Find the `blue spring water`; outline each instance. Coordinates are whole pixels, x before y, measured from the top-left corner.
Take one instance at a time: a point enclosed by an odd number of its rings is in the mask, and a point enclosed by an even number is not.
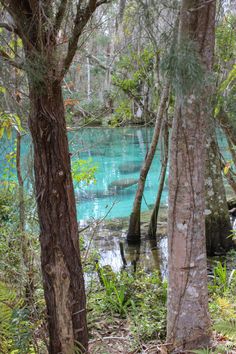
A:
[[[79,184],[75,182],[75,189],[77,204],[78,220],[98,219],[102,218],[107,214],[106,218],[128,217],[130,214],[135,195],[137,184],[132,184],[139,178],[139,170],[145,157],[147,147],[150,143],[153,131],[153,128],[139,128],[82,128],[76,131],[70,132],[68,135],[72,160],[81,159],[86,160],[91,158],[91,164],[97,166],[97,170],[95,174],[96,183],[91,183],[87,186],[83,181]],[[162,147],[159,143],[152,166],[147,177],[142,206],[143,211],[147,210],[154,204],[158,188],[161,165]],[[14,139],[8,140],[4,137],[0,145],[0,173],[1,181],[8,179],[15,179],[15,171],[13,166],[8,170],[9,165],[5,158],[6,154],[14,150]],[[22,143],[22,160],[24,165],[22,169],[25,173],[30,147],[30,140],[29,136],[24,136]],[[162,199],[162,204],[167,204],[167,183],[165,183]],[[221,136],[221,145],[224,140]],[[116,189],[113,184],[118,186]]]

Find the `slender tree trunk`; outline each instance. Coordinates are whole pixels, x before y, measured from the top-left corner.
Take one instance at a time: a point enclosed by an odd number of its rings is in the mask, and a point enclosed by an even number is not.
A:
[[[27,278],[25,286],[25,296],[27,305],[31,306],[33,305],[34,291],[34,273],[32,261],[31,257],[32,257],[30,250],[29,240],[25,231],[25,211],[24,188],[24,183],[21,171],[21,134],[17,131],[16,158],[16,167],[18,184],[19,206],[19,230],[21,238],[21,242],[22,254],[24,264],[27,274]]]
[[[87,58],[87,101],[90,102],[91,100],[91,75],[90,64],[90,60],[88,56]]]
[[[87,351],[88,336],[86,324],[86,309],[84,283],[79,248],[78,227],[76,217],[76,210],[73,185],[71,175],[70,159],[66,129],[62,94],[60,84],[56,83],[48,88],[46,82],[44,89],[40,91],[31,85],[30,90],[30,98],[31,106],[29,122],[34,148],[34,162],[35,180],[40,228],[41,260],[46,303],[47,307],[50,344],[50,354],[56,354],[61,353],[66,354],[74,351],[77,342],[83,353]]]
[[[208,134],[207,138],[206,161],[206,178],[205,182],[206,192],[206,238],[207,254],[210,256],[221,253],[224,253],[228,250],[233,247],[233,240],[229,237],[232,227],[230,221],[224,185],[221,172],[221,168],[219,156],[219,149],[216,138],[215,128],[211,117],[209,117],[208,128],[207,130]]]
[[[168,298],[167,333],[167,341],[170,345],[170,351],[178,353],[183,350],[193,349],[209,345],[210,333],[210,323],[208,311],[207,266],[206,262],[205,223],[204,215],[205,207],[205,132],[206,128],[205,123],[208,112],[208,95],[209,87],[203,87],[201,92],[191,91],[184,95],[179,93],[176,100],[176,108],[172,131],[170,160],[169,183],[168,239],[168,269],[169,275]],[[215,0],[204,4],[200,1],[182,0],[180,18],[179,39],[180,49],[182,41],[190,40],[195,42],[201,59],[206,70],[210,71],[212,67],[214,48]]]
[[[127,241],[132,243],[136,243],[140,242],[140,236],[141,238],[140,229],[140,221],[141,205],[145,184],[147,175],[154,157],[160,133],[163,117],[165,110],[169,94],[169,84],[166,84],[163,90],[160,102],[153,134],[151,145],[147,154],[143,165],[140,174],[137,191],[136,193],[132,211],[129,222],[129,227],[127,235]]]
[[[168,149],[169,143],[168,145],[169,136],[168,125],[168,121],[167,118],[164,127],[164,157],[162,163],[161,171],[160,176],[160,180],[156,199],[154,207],[152,213],[149,225],[148,234],[149,238],[151,238],[155,239],[156,237],[157,225],[157,221],[161,198],[164,186],[167,167],[168,161]]]

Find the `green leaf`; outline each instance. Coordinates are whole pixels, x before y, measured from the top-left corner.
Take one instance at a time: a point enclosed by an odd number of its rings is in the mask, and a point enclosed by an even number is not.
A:
[[[10,139],[11,139],[12,134],[12,130],[10,126],[7,126],[6,129],[7,138]]]
[[[4,132],[4,127],[0,127],[0,140],[3,136]]]

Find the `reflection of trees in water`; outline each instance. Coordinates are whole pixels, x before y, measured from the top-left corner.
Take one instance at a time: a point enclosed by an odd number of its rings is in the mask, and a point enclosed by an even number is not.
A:
[[[125,270],[130,266],[132,271],[136,272],[139,263],[143,268],[148,271],[157,270],[161,271],[161,262],[160,251],[156,240],[146,240],[136,245],[131,245],[125,242],[119,242],[120,254],[122,261],[123,266],[121,267]]]

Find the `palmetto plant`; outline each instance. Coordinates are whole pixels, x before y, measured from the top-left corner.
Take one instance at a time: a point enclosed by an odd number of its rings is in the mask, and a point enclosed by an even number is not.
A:
[[[34,353],[33,348],[31,344],[32,334],[31,328],[30,324],[28,320],[28,313],[27,309],[24,305],[23,300],[18,298],[13,290],[8,288],[4,283],[0,282],[0,354],[6,354],[14,352],[24,354]]]

